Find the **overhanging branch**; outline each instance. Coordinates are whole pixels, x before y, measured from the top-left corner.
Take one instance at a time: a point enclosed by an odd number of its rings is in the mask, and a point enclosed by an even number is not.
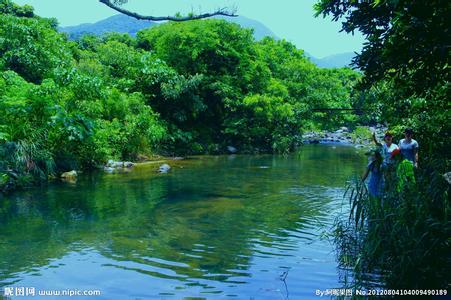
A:
[[[150,16],[146,16],[130,11],[119,6],[111,2],[111,0],[100,0],[98,1],[109,7],[121,13],[140,20],[159,21],[175,21],[179,22],[184,21],[200,19],[206,18],[214,16],[225,16],[236,17],[236,9],[232,9],[222,8],[210,13],[197,14],[193,14],[186,16],[164,16],[160,17]]]

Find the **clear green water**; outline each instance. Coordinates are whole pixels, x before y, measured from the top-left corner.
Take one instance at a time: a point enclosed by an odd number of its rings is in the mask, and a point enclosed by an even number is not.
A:
[[[190,297],[215,299],[286,299],[287,291],[290,299],[316,299],[315,290],[339,287],[340,283],[333,247],[321,234],[329,230],[335,217],[339,212],[346,180],[358,173],[365,167],[365,158],[352,147],[308,145],[298,153],[287,156],[238,156],[198,157],[178,163],[169,174],[156,174],[154,166],[140,167],[129,173],[111,175],[95,174],[81,178],[75,184],[59,183],[14,194],[0,201],[0,287],[22,286],[53,290],[62,289],[100,289],[103,295],[94,299],[166,299]],[[285,283],[280,278],[287,271]]]

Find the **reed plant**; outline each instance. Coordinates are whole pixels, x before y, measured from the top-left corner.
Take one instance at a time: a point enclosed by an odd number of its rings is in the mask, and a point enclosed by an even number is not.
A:
[[[356,178],[349,186],[344,196],[349,202],[349,216],[345,218],[336,218],[334,240],[337,247],[339,262],[345,274],[345,286],[358,288],[374,286],[375,280],[381,287],[393,289],[449,289],[451,281],[450,275],[451,265],[450,253],[451,233],[449,190],[450,185],[443,176],[448,165],[443,161],[431,161],[416,171],[416,183],[408,186],[399,191],[395,188],[395,184],[386,181],[383,197],[369,197],[366,186],[361,180]],[[386,173],[386,180],[397,180],[391,175]]]

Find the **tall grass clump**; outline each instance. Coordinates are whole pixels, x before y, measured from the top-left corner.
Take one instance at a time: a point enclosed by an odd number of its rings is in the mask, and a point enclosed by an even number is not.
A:
[[[450,185],[443,176],[447,167],[443,161],[431,161],[416,171],[416,183],[405,187],[399,191],[389,182],[385,182],[386,189],[383,196],[379,198],[369,196],[365,184],[356,179],[350,185],[345,195],[345,199],[349,200],[350,210],[348,218],[337,218],[335,225],[335,241],[338,251],[339,262],[346,275],[345,286],[357,288],[363,288],[372,286],[372,281],[377,278],[378,284],[391,289],[449,289],[451,264],[450,254],[451,232],[449,190]],[[386,178],[390,178],[390,174],[386,174]]]

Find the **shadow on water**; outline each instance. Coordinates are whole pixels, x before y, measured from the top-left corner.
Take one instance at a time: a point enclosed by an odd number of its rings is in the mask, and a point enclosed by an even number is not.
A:
[[[219,295],[230,297],[235,295],[251,297],[257,293],[264,298],[285,297],[285,283],[290,289],[290,296],[313,296],[314,290],[339,285],[331,245],[319,238],[321,231],[328,229],[340,207],[345,179],[364,168],[364,159],[352,148],[311,145],[290,156],[208,156],[186,161],[174,167],[169,174],[159,175],[150,167],[140,167],[130,173],[115,175],[91,174],[82,178],[74,184],[57,183],[15,194],[0,201],[0,286],[17,285],[34,285],[44,288],[78,288],[95,287],[101,290],[106,298],[113,296],[129,298],[163,295],[197,296]]]

